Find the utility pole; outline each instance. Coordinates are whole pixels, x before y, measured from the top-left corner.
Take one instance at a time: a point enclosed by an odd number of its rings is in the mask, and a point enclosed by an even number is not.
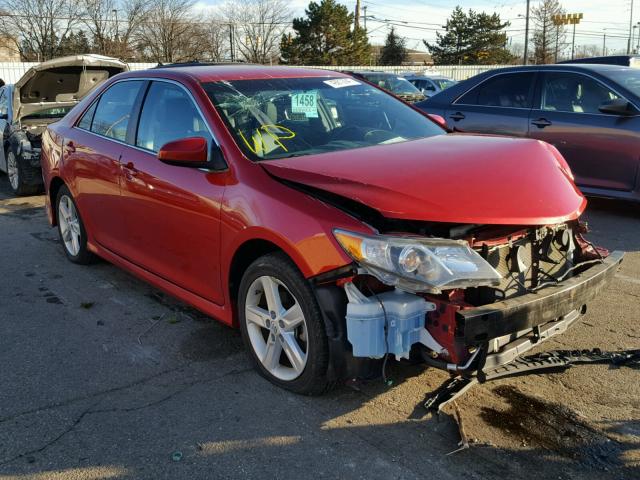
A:
[[[628,41],[627,54],[631,53],[632,38],[633,32],[633,16],[634,0],[631,0],[630,8],[630,12],[629,33],[629,37]]]
[[[603,41],[602,56],[606,56],[606,29],[604,29],[603,37]]]
[[[231,62],[235,62],[234,41],[234,27],[232,23],[229,23],[229,34],[230,50],[230,54]]]
[[[530,0],[527,0],[526,5],[526,9],[525,32],[524,55],[524,65],[528,65],[528,54],[529,32],[530,10]]]
[[[354,28],[357,29],[360,27],[360,0],[357,0],[356,3],[354,19]]]
[[[366,4],[363,8],[364,12],[364,28],[366,31],[367,27],[367,7]]]

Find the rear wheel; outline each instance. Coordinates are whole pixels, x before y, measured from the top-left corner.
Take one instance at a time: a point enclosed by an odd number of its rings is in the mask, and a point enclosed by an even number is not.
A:
[[[311,287],[293,263],[282,252],[264,256],[255,261],[246,271],[241,282],[238,303],[238,309],[241,332],[250,356],[259,372],[272,383],[297,393],[313,395],[323,393],[330,386],[327,377],[328,355],[327,340],[321,313]]]
[[[25,183],[26,177],[24,171],[25,167],[22,163],[20,158],[10,149],[6,154],[7,166],[7,174],[11,188],[16,195],[20,196],[33,195],[38,193],[41,187],[37,185],[30,185]]]
[[[87,237],[85,228],[74,200],[70,192],[66,186],[62,186],[57,194],[56,205],[57,220],[60,239],[67,257],[71,261],[78,264],[89,264],[94,260],[94,256],[87,248]]]

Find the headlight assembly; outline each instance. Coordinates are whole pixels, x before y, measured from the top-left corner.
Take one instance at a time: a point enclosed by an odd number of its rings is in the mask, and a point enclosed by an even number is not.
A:
[[[399,286],[412,291],[425,291],[438,292],[444,289],[461,288],[474,286],[495,285],[499,283],[501,275],[464,241],[443,239],[402,237],[379,235],[372,236],[336,229],[333,234],[342,247],[351,258],[386,284]]]

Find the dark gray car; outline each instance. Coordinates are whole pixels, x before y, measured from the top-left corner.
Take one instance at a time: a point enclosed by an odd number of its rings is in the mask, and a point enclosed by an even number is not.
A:
[[[640,201],[640,70],[615,65],[586,65],[570,64],[503,68],[486,72],[460,83],[425,101],[417,103],[417,107],[429,113],[442,115],[454,131],[528,137],[545,141],[555,146],[567,160],[582,191],[587,194]]]

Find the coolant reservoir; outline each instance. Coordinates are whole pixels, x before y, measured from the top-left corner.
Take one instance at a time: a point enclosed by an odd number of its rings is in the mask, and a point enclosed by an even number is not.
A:
[[[431,304],[422,297],[399,290],[390,291],[366,298],[351,282],[344,287],[350,302],[347,305],[347,337],[353,348],[353,356],[358,357],[382,358],[386,352],[394,355],[398,358],[408,358],[411,346],[420,340],[420,331],[424,328],[426,312],[431,309]],[[387,332],[385,341],[385,325]]]

